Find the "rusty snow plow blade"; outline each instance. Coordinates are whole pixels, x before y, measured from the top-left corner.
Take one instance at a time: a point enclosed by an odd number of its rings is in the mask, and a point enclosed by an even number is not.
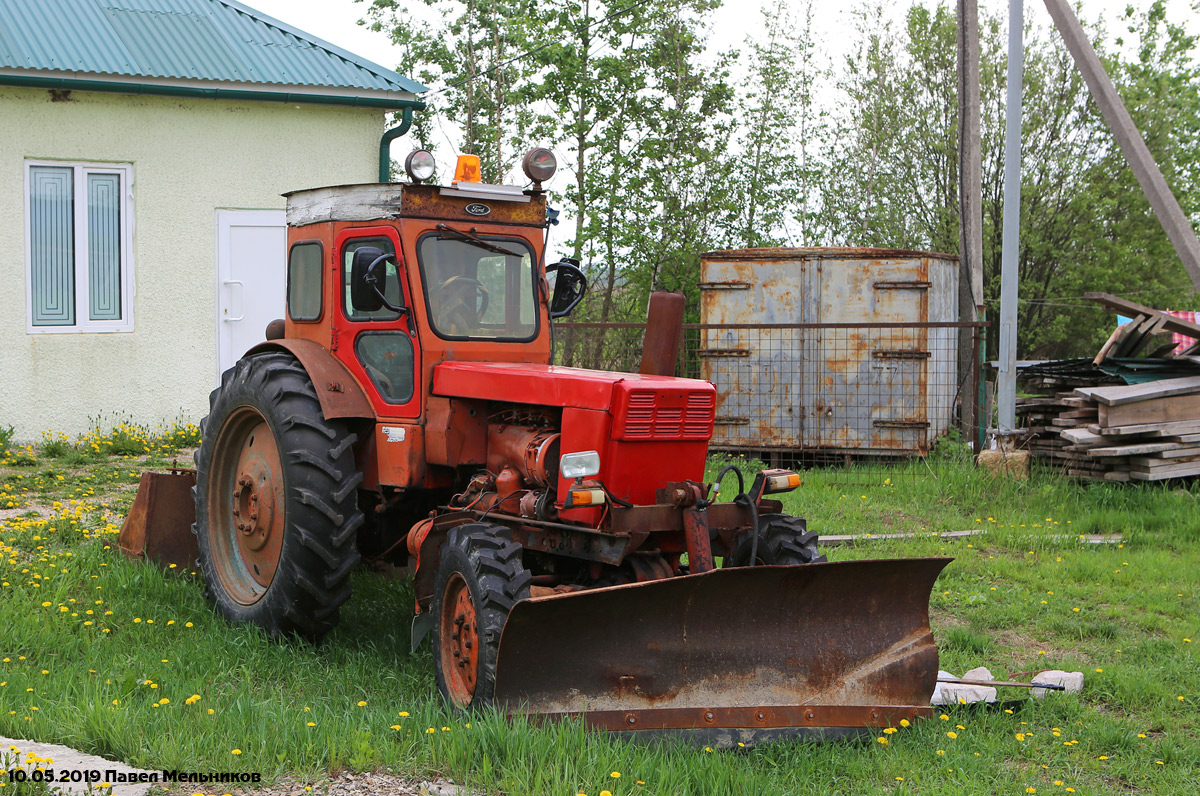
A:
[[[198,556],[197,540],[191,528],[195,520],[195,507],[192,490],[196,482],[194,469],[172,468],[169,473],[143,472],[134,502],[126,518],[118,538],[119,547],[129,557],[153,562],[164,567],[175,565],[180,571],[195,567]]]
[[[685,734],[711,745],[746,744],[790,736],[835,737],[926,716],[937,678],[938,654],[929,625],[929,595],[938,575],[950,558],[857,561],[717,570],[703,574],[520,601],[512,610],[502,636],[497,665],[496,700],[515,714],[526,714],[539,720],[575,716],[594,729]]]

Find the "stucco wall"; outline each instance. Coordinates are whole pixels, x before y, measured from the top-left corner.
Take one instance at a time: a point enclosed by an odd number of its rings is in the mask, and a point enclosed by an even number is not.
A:
[[[180,417],[197,422],[207,411],[207,395],[216,383],[216,209],[283,209],[285,191],[324,185],[376,181],[383,114],[377,110],[274,103],[232,102],[72,92],[69,101],[52,101],[49,91],[0,88],[0,315],[0,427],[15,425],[17,440],[34,441],[47,428],[73,435],[89,429],[89,417],[118,414],[151,425]],[[134,174],[134,331],[130,333],[79,334],[31,334],[27,333],[24,174],[27,158],[132,163]]]

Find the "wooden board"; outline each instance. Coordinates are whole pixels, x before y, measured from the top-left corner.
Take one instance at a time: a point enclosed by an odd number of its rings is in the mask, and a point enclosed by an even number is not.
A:
[[[1137,402],[1118,405],[1100,405],[1098,414],[1099,426],[1116,426],[1136,424],[1174,422],[1200,419],[1200,393],[1153,398]]]
[[[1158,317],[1166,319],[1162,329],[1195,338],[1200,338],[1200,324],[1192,323],[1151,308],[1106,293],[1090,292],[1085,294],[1085,298],[1096,301],[1109,309],[1130,317],[1140,314]]]
[[[1153,399],[1200,392],[1200,376],[1173,378],[1137,384],[1084,388],[1080,388],[1075,391],[1086,395],[1102,405],[1115,406]]]
[[[1129,456],[1142,455],[1184,448],[1183,444],[1168,442],[1146,442],[1106,447],[1091,447],[1087,449],[1087,455],[1091,457],[1120,456]]]
[[[1130,476],[1135,480],[1156,480],[1189,476],[1200,475],[1200,462],[1195,462],[1174,467],[1158,468],[1147,469],[1138,467],[1130,470]]]
[[[1165,324],[1165,316],[1151,316],[1141,324],[1123,341],[1114,350],[1112,355],[1116,357],[1133,357],[1155,335],[1161,332]]]
[[[1080,445],[1102,444],[1110,441],[1115,442],[1116,441],[1082,428],[1080,429],[1069,429],[1061,431],[1061,437],[1070,442]]]
[[[1200,455],[1193,451],[1191,456],[1179,458],[1162,458],[1135,456],[1129,458],[1129,464],[1137,467],[1143,469],[1153,470],[1168,466],[1180,465],[1200,461]]]
[[[1182,421],[1184,422],[1139,424],[1109,427],[1104,427],[1094,424],[1087,425],[1087,429],[1092,433],[1120,437],[1141,435],[1159,437],[1187,433],[1200,433],[1200,421]]]
[[[1168,459],[1176,459],[1183,458],[1195,455],[1200,455],[1200,446],[1192,445],[1185,445],[1185,446],[1155,454],[1155,458]]]
[[[1111,354],[1115,352],[1127,338],[1134,334],[1136,329],[1148,318],[1143,314],[1138,314],[1130,321],[1116,328],[1094,358],[1093,364],[1098,366]]]

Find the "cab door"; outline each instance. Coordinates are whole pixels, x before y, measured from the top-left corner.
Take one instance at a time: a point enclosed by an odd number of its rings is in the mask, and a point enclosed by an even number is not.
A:
[[[339,261],[340,298],[338,302],[336,355],[365,384],[371,385],[370,398],[378,416],[385,418],[417,418],[421,415],[420,352],[414,323],[409,315],[384,307],[365,310],[354,305],[350,283],[352,265],[356,251],[365,247],[375,248],[391,256],[384,262],[382,272],[382,290],[389,303],[402,308],[411,308],[413,303],[402,252],[395,230],[387,227],[357,227],[343,232],[334,239]]]

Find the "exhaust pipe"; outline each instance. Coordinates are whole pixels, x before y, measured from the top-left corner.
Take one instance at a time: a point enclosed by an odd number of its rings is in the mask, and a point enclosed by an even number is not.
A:
[[[650,296],[640,369],[640,373],[646,375],[674,376],[679,355],[683,317],[686,300],[682,293],[676,292],[656,291]]]

